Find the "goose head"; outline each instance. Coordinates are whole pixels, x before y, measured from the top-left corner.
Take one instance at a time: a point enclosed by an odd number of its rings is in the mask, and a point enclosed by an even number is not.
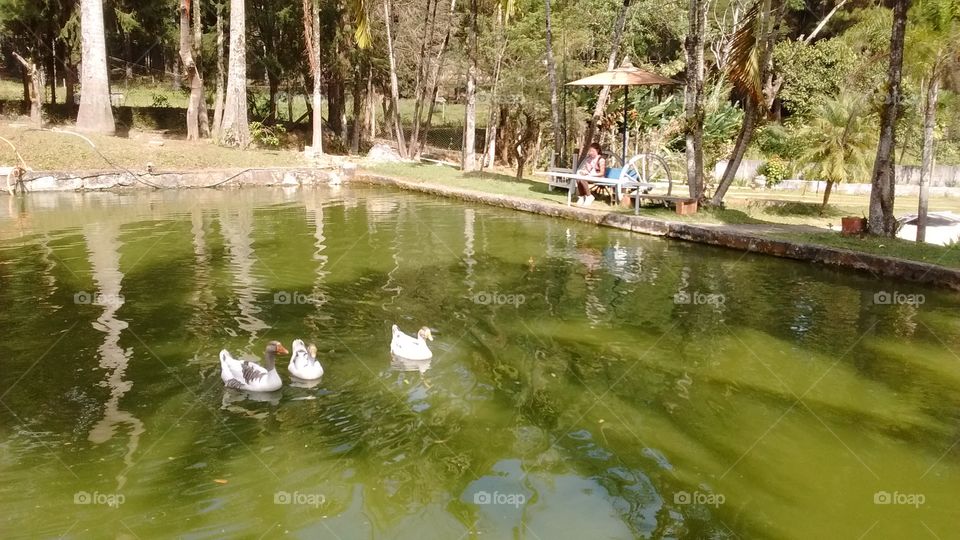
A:
[[[275,365],[275,356],[278,354],[289,354],[289,351],[278,341],[270,341],[266,347],[265,352],[265,367],[269,370],[274,369]]]
[[[433,341],[432,333],[429,327],[423,326],[418,332],[418,337],[422,339]]]
[[[311,343],[307,348],[308,351],[310,356],[315,359],[316,358],[318,349],[317,349],[316,345],[315,345]]]

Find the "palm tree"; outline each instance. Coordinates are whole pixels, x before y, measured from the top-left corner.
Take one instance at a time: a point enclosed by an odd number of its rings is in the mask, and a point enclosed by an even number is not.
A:
[[[826,185],[820,213],[825,211],[834,184],[860,178],[865,178],[869,173],[869,165],[870,153],[875,149],[876,143],[875,133],[868,124],[870,120],[863,102],[842,94],[841,97],[819,104],[814,110],[814,118],[801,133],[806,149],[798,160],[808,166],[807,173],[811,178],[826,180]]]
[[[229,50],[227,84],[224,108],[219,135],[220,144],[242,148],[248,146],[251,140],[247,111],[246,70],[246,47],[245,4],[244,0],[230,0],[230,46]]]
[[[115,133],[115,125],[112,111],[107,64],[102,0],[81,0],[82,79],[81,84],[81,99],[76,126],[78,130],[98,133],[111,134]]]
[[[945,76],[960,59],[958,43],[960,39],[960,3],[952,0],[926,0],[916,6],[911,14],[915,24],[906,46],[910,59],[908,63],[914,76],[920,79],[921,94],[925,94],[923,109],[923,133],[922,156],[916,242],[924,242],[928,211],[929,182],[933,172],[935,151],[934,144],[934,135],[940,87]]]
[[[895,236],[897,222],[894,212],[895,184],[895,168],[894,157],[896,129],[900,114],[900,106],[902,97],[901,81],[908,8],[910,0],[895,0],[893,11],[893,20],[890,44],[890,54],[887,78],[887,94],[882,108],[879,141],[872,176],[872,185],[869,210],[868,227],[869,232],[876,235]]]

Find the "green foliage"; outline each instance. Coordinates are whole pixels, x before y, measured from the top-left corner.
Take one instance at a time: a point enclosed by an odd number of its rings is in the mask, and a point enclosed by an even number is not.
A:
[[[169,100],[166,95],[161,94],[157,93],[153,93],[151,96],[152,103],[152,107],[159,108],[166,107],[170,106]]]
[[[283,138],[286,134],[286,130],[284,126],[279,124],[268,126],[260,122],[250,122],[250,130],[253,141],[259,146],[269,148],[276,148],[280,147]]]
[[[794,129],[777,123],[769,123],[759,128],[754,138],[754,146],[765,156],[778,156],[790,160],[796,159],[803,153],[803,145],[801,140],[793,133]]]
[[[767,187],[771,187],[780,183],[788,177],[790,167],[787,161],[778,156],[773,156],[759,167],[757,172],[765,177]]]
[[[851,72],[859,60],[853,50],[844,41],[836,39],[827,39],[819,41],[812,45],[796,40],[787,40],[777,44],[774,50],[774,60],[778,72],[783,78],[784,82],[779,95],[785,109],[791,114],[805,118],[810,116],[816,104],[830,97],[851,89]]]
[[[873,154],[876,149],[877,130],[873,123],[874,118],[865,106],[864,102],[850,97],[841,97],[820,103],[813,111],[814,118],[810,124],[804,128],[802,135],[806,149],[800,158],[801,162],[808,166],[809,177],[832,182],[868,181]]]

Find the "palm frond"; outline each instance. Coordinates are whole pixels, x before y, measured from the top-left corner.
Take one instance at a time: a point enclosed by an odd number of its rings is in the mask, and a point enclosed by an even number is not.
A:
[[[759,0],[746,12],[742,23],[734,34],[727,70],[727,77],[736,89],[758,103],[763,102],[760,59],[760,49],[763,45],[760,39],[761,23],[761,15],[760,2]]]

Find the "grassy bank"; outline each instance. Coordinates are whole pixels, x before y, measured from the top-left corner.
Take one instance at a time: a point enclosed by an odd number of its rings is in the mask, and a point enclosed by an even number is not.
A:
[[[12,143],[32,170],[109,170],[120,167],[143,171],[151,163],[156,170],[194,170],[204,168],[282,167],[303,165],[305,161],[300,152],[281,150],[239,150],[219,147],[210,141],[189,142],[176,139],[165,139],[156,134],[144,133],[133,133],[127,138],[90,135],[86,137],[94,144],[95,148],[77,135],[53,131],[40,131],[16,125],[0,124],[0,136]],[[0,142],[0,164],[13,165],[17,161],[14,152],[6,143]]]

